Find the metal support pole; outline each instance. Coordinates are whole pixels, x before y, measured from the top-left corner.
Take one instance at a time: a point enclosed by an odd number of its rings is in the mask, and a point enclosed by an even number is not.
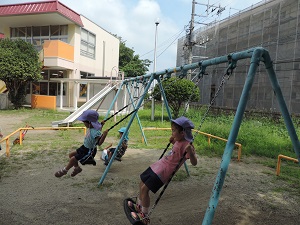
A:
[[[249,97],[250,91],[254,81],[254,77],[261,57],[262,52],[261,48],[254,51],[251,60],[251,64],[249,70],[245,83],[241,96],[240,101],[237,108],[233,123],[228,139],[223,155],[220,167],[213,189],[207,209],[203,220],[201,225],[211,225],[213,220],[215,211],[217,207],[220,195],[227,171],[228,169],[235,143],[245,110],[247,102]]]
[[[269,54],[265,54],[264,59],[265,57],[265,63],[268,74],[269,75],[273,90],[279,104],[280,110],[284,119],[285,124],[291,140],[293,147],[298,159],[300,165],[300,143],[294,126],[289,112],[285,101],[280,87],[273,67],[272,61]],[[267,52],[266,49],[265,52]]]

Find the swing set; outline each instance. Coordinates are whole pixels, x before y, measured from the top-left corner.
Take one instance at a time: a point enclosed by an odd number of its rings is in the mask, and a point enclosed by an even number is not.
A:
[[[214,103],[220,91],[225,83],[226,79],[230,79],[229,78],[233,71],[236,65],[229,59],[229,65],[225,73],[222,78],[221,82],[219,86],[204,115],[202,119],[198,128],[198,130],[200,130],[207,116],[210,109]],[[164,185],[162,190],[159,195],[155,201],[155,202],[148,214],[144,219],[150,219],[150,217],[169,184],[178,170],[180,166],[184,160],[187,153],[188,152],[185,152],[179,161],[171,175],[168,180]],[[136,201],[137,197],[133,197],[135,198],[126,198],[123,202],[124,211],[128,219],[131,223],[135,225],[144,224],[142,220],[137,220],[133,218],[132,219],[131,213],[135,211],[130,208],[127,202],[131,202],[136,205]],[[200,81],[205,73],[204,69],[203,71],[200,71],[201,76],[198,77],[198,81],[195,84],[195,88],[197,88],[197,85]],[[189,102],[193,95],[193,93],[189,98],[188,102],[187,102],[183,113],[183,117],[186,114]],[[169,147],[171,143],[169,142],[159,159],[161,159],[162,158]],[[193,140],[195,140],[196,136],[198,133],[197,131],[194,135]]]
[[[220,195],[229,165],[239,129],[241,125],[242,119],[254,80],[254,78],[260,62],[263,62],[270,79],[273,90],[277,98],[279,105],[286,127],[299,162],[300,162],[300,143],[280,88],[269,53],[265,48],[257,47],[245,51],[233,53],[227,56],[223,56],[205,60],[198,62],[162,71],[124,80],[121,85],[108,111],[109,113],[115,102],[120,91],[124,86],[127,88],[131,103],[134,109],[129,115],[131,116],[123,135],[118,144],[118,149],[128,131],[134,119],[137,118],[144,140],[146,140],[138,115],[138,110],[142,105],[145,96],[154,80],[156,79],[170,120],[172,119],[168,104],[161,81],[166,77],[170,77],[172,73],[181,72],[178,76],[185,77],[188,70],[199,69],[198,78],[201,79],[205,75],[205,71],[208,66],[216,65],[224,63],[228,63],[227,70],[223,76],[219,87],[214,97],[211,101],[199,125],[199,131],[207,115],[223,85],[232,73],[239,60],[246,59],[250,59],[250,66],[248,72],[232,125],[227,141],[218,172],[213,188],[212,193],[201,225],[207,225],[211,224],[217,207]],[[128,86],[136,82],[145,85],[143,94],[137,100],[136,105]],[[135,220],[130,216],[131,211],[127,205],[128,201],[135,201],[131,198],[124,199],[124,211],[132,225],[144,224],[143,221]],[[177,167],[163,188],[149,214],[149,217],[178,169]],[[98,184],[98,186],[102,184],[112,164],[117,152],[115,151]],[[178,168],[184,158],[185,154],[178,164]]]

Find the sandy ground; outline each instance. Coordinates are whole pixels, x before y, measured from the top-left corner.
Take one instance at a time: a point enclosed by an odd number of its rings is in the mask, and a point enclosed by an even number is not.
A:
[[[139,174],[147,168],[150,164],[158,159],[162,151],[135,149],[129,148],[121,163],[117,161],[113,163],[102,185],[97,186],[105,169],[103,162],[100,158],[100,152],[96,155],[97,166],[87,165],[83,166],[83,172],[73,178],[69,174],[61,178],[56,178],[53,174],[67,162],[67,155],[63,158],[57,159],[51,150],[46,150],[33,159],[27,158],[20,161],[11,156],[11,160],[16,168],[20,162],[20,169],[3,174],[0,167],[0,225],[29,225],[51,224],[66,225],[83,224],[88,225],[93,224],[108,225],[130,224],[124,213],[123,206],[123,200],[128,197],[136,196],[138,190]],[[212,224],[221,225],[272,225],[276,224],[295,225],[299,224],[300,208],[300,198],[289,192],[274,191],[290,185],[281,180],[276,178],[275,170],[258,164],[256,158],[244,157],[240,163],[232,159],[229,167]],[[198,166],[194,167],[188,163],[190,177],[185,177],[185,171],[182,167],[178,173],[185,178],[182,180],[178,178],[171,182],[161,199],[151,214],[151,225],[194,225],[202,223],[219,167],[221,162],[221,158],[211,158],[198,156]],[[151,194],[151,206],[159,195]]]

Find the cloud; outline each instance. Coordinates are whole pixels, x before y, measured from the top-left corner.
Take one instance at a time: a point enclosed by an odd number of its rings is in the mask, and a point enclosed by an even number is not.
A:
[[[158,17],[160,22],[158,26],[158,37],[157,52],[163,54],[159,57],[162,61],[164,56],[171,53],[174,57],[166,57],[166,62],[157,63],[157,69],[161,63],[167,67],[171,65],[175,65],[176,57],[176,46],[177,40],[175,41],[175,45],[171,45],[168,50],[168,44],[173,40],[170,40],[164,44],[159,45],[171,36],[177,33],[179,29],[177,24],[170,18],[166,14],[162,14],[161,8],[157,1],[151,0],[126,1],[116,0],[101,0],[77,1],[75,5],[74,0],[62,0],[60,1],[78,13],[82,14],[109,32],[121,36],[124,41],[126,41],[126,46],[133,49],[135,53],[140,55],[142,59],[150,59],[152,62],[154,58],[155,32],[155,23]]]

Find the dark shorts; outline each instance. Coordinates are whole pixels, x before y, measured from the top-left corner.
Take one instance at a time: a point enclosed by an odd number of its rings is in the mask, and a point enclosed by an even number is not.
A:
[[[110,148],[109,151],[113,154],[116,148]]]
[[[89,158],[89,157],[93,157],[93,153],[97,151],[93,150],[95,151],[92,151],[84,146],[83,144],[82,146],[81,146],[76,150],[77,154],[76,153],[75,157],[78,161],[82,163],[83,162]]]
[[[163,183],[157,175],[158,174],[155,174],[151,168],[152,167],[148,167],[140,176],[140,177],[142,181],[149,189],[150,190],[154,193],[155,193],[164,185]]]
[[[114,153],[116,149],[117,148],[110,148],[109,150],[113,155]],[[117,153],[117,154],[115,158],[119,158],[120,159],[123,155],[118,152]]]

